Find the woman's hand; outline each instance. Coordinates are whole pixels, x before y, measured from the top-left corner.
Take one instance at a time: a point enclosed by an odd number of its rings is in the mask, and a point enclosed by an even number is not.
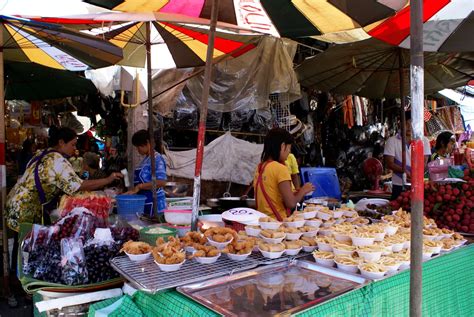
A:
[[[136,186],[130,190],[124,193],[124,195],[132,195],[137,194],[140,190],[140,188],[138,184],[137,186]]]
[[[300,191],[305,195],[315,190],[315,186],[311,183],[307,182],[309,183],[305,183],[301,188]]]
[[[112,183],[113,181],[118,180],[123,178],[123,175],[121,173],[117,172],[114,172],[112,173],[107,177],[108,183]]]

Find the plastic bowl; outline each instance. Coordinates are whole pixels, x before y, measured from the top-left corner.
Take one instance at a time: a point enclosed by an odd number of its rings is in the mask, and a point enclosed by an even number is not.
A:
[[[402,263],[398,263],[398,264],[391,266],[383,265],[388,269],[387,273],[394,273],[400,268],[401,264]]]
[[[399,269],[400,270],[404,270],[410,268],[410,261],[404,261],[402,262],[401,263]]]
[[[319,230],[315,230],[311,231],[305,232],[303,234],[304,237],[315,237],[317,235],[318,231]]]
[[[305,219],[311,219],[315,217],[316,217],[318,211],[317,210],[314,210],[310,211],[302,212],[301,214],[304,218]]]
[[[375,239],[374,241],[380,242],[384,240],[386,233],[384,232],[382,233],[375,233]]]
[[[190,225],[191,223],[192,211],[191,209],[167,209],[165,210],[164,211],[164,216],[167,223],[175,225]],[[181,208],[183,207],[178,207]]]
[[[353,251],[337,249],[333,247],[333,251],[331,251],[335,254],[333,255],[351,255],[355,252]]]
[[[142,254],[134,255],[136,254],[130,254],[126,252],[125,253],[129,258],[132,261],[136,262],[140,262],[144,261],[150,257],[151,253],[151,252],[146,253]]]
[[[334,233],[335,240],[341,242],[347,242],[351,241],[351,237],[347,234],[339,233]]]
[[[260,249],[258,249],[265,258],[274,259],[279,258],[285,253],[285,249],[284,251],[276,252],[272,252],[264,251]]]
[[[432,254],[439,254],[441,251],[441,246],[437,246],[439,247],[426,247],[428,250],[432,252]]]
[[[350,265],[340,264],[336,262],[335,262],[338,268],[343,271],[353,273],[357,273],[358,269],[358,265]]]
[[[305,225],[306,220],[297,220],[299,221],[288,222],[284,222],[284,225],[287,227],[297,228],[302,227]]]
[[[302,247],[301,247],[297,249],[286,249],[285,251],[286,255],[293,256],[297,255],[302,249]]]
[[[423,261],[427,261],[427,260],[431,259],[431,258],[433,254],[432,252],[423,252],[422,259]]]
[[[333,220],[329,221],[327,221],[322,224],[322,227],[325,228],[329,228],[333,226],[334,224],[335,226],[335,221]]]
[[[183,261],[183,262],[176,264],[161,264],[155,261],[155,262],[158,266],[161,271],[167,272],[171,272],[179,270],[183,264],[184,264],[186,260]]]
[[[332,252],[333,251],[333,247],[329,244],[327,243],[319,242],[317,243],[318,245],[318,249],[322,251]]]
[[[278,229],[281,225],[281,223],[279,222],[259,222],[260,227],[263,229],[267,229],[274,230]]]
[[[361,258],[362,257],[366,262],[375,262],[379,261],[382,255],[382,252],[371,252],[357,251],[357,252]]]
[[[333,267],[335,263],[333,259],[324,259],[316,258],[315,256],[315,259],[316,263],[317,263],[323,266],[329,267]]]
[[[437,238],[437,236],[428,235],[424,235],[423,233],[423,238],[428,240],[435,241]]]
[[[218,242],[214,241],[208,237],[207,238],[207,239],[210,245],[215,247],[220,250],[225,248],[227,245],[233,241],[233,238],[228,241],[224,242]]]
[[[285,236],[284,236],[280,238],[268,238],[261,235],[258,236],[266,242],[272,244],[276,244],[281,243],[286,237],[286,233]]]
[[[402,251],[404,246],[404,243],[396,243],[398,244],[393,244],[392,247],[392,252],[396,252],[395,253]]]
[[[237,261],[242,261],[246,260],[251,253],[251,252],[247,254],[237,254],[227,253],[227,257],[232,260]]]
[[[333,230],[329,229],[321,229],[318,231],[319,235],[324,236],[331,236],[333,234]]]
[[[218,256],[210,257],[194,257],[195,261],[201,264],[211,264],[216,262],[220,256],[221,254],[216,255]]]
[[[258,237],[260,232],[263,229],[258,228],[254,228],[249,226],[245,226],[245,231],[248,236],[251,236]]]
[[[321,220],[315,219],[308,219],[310,220],[306,220],[305,225],[307,226],[316,227],[314,228],[319,228],[321,226],[322,222]]]
[[[411,246],[411,241],[408,240],[404,242],[403,249],[409,249]]]
[[[359,268],[362,276],[367,278],[370,279],[379,279],[383,278],[383,276],[388,272],[372,272],[366,271],[362,269]]]
[[[385,229],[386,234],[390,236],[395,234],[398,230],[398,226],[395,226],[387,225],[386,224]]]
[[[352,244],[355,246],[369,246],[374,244],[375,238],[370,238],[358,237],[352,236],[351,238],[352,240]]]
[[[332,218],[332,215],[321,211],[318,211],[317,216],[319,218],[324,220],[328,220]]]
[[[333,218],[336,219],[341,218],[345,213],[345,211],[334,211],[333,214]]]
[[[335,224],[340,224],[345,222],[345,218],[339,218],[335,220]]]
[[[353,217],[357,217],[358,215],[359,214],[355,211],[350,211],[346,210],[345,212],[344,210],[344,216],[351,218]]]
[[[297,233],[286,233],[286,240],[296,240],[300,239],[300,237],[304,234],[301,232]]]
[[[312,252],[318,247],[316,246],[304,246],[302,247],[304,252]]]

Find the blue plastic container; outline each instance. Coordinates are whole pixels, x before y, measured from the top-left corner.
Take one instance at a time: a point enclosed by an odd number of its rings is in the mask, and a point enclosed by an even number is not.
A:
[[[301,168],[301,176],[303,184],[309,182],[313,184],[316,188],[311,197],[315,198],[318,197],[329,197],[341,200],[341,193],[338,179],[336,170],[333,168],[329,168],[319,167],[317,168]]]
[[[146,196],[142,195],[116,195],[117,207],[117,213],[120,215],[135,215],[136,213],[141,214],[144,212],[144,208],[146,199]]]

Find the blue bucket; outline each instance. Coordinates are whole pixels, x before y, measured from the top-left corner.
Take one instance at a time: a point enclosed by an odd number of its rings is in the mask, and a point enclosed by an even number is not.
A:
[[[117,211],[119,215],[130,215],[138,213],[141,214],[144,212],[144,208],[146,199],[146,196],[142,195],[116,195],[117,207]]]

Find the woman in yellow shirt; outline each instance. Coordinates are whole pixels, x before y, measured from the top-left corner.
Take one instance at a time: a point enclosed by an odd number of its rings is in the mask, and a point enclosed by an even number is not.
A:
[[[290,210],[295,208],[297,203],[307,194],[315,189],[311,183],[306,183],[296,192],[292,192],[291,181],[291,176],[287,167],[284,163],[290,154],[293,138],[289,132],[284,129],[276,128],[269,131],[265,139],[261,162],[258,166],[254,178],[254,189],[257,208],[260,211],[280,221],[291,214]]]

